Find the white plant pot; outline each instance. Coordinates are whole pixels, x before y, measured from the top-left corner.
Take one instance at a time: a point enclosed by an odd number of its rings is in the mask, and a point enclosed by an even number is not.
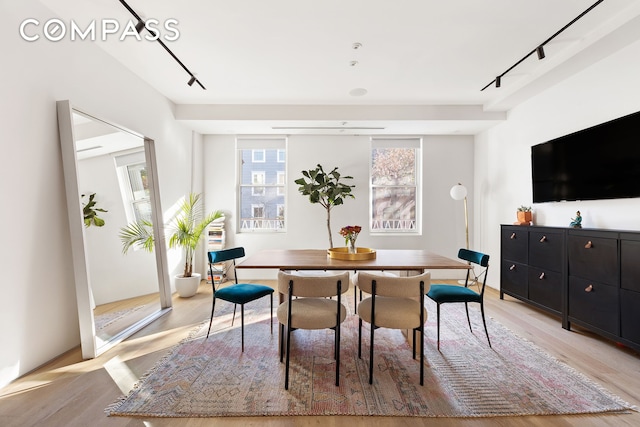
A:
[[[192,273],[192,277],[175,276],[175,287],[178,294],[181,298],[186,298],[194,296],[197,292],[199,285],[201,281],[201,274],[197,273]]]

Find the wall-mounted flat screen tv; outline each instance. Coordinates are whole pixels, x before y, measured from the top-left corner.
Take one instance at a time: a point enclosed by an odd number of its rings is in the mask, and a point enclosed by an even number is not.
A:
[[[531,147],[533,199],[534,203],[558,201],[596,200],[640,197],[640,112],[638,112],[561,137]]]

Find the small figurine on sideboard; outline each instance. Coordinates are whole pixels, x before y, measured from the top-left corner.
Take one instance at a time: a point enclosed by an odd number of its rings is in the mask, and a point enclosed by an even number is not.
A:
[[[582,228],[581,221],[582,223],[582,219],[580,211],[577,211],[576,213],[576,217],[571,219],[570,226],[573,228]]]

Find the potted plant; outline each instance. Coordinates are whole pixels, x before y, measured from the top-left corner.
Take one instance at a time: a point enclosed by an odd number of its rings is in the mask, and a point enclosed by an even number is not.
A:
[[[200,194],[190,193],[183,201],[175,215],[169,221],[166,228],[169,233],[169,248],[181,247],[183,251],[185,260],[184,273],[175,277],[176,290],[181,297],[189,297],[195,295],[202,275],[193,272],[193,261],[196,249],[209,224],[223,216],[222,212],[217,211],[204,215]],[[121,229],[120,236],[123,246],[123,252],[126,253],[130,247],[135,246],[143,248],[149,251],[153,250],[153,225],[148,220],[142,220]]]
[[[529,225],[532,221],[532,210],[530,206],[526,206],[522,205],[517,209],[517,215],[518,223],[521,225]]]
[[[312,204],[319,203],[326,209],[327,217],[326,223],[329,236],[329,240],[330,248],[333,248],[331,228],[331,209],[335,206],[343,204],[346,198],[355,198],[351,191],[355,186],[342,183],[339,179],[354,179],[350,176],[342,176],[336,167],[326,174],[322,167],[319,163],[314,170],[302,171],[303,177],[294,181],[300,186],[298,189],[301,194],[307,196]]]

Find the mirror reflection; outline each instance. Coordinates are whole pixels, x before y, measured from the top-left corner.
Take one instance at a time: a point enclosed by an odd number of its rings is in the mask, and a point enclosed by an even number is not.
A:
[[[171,302],[169,285],[166,269],[166,251],[161,227],[154,229],[155,251],[131,250],[124,254],[119,236],[120,229],[129,223],[143,219],[157,224],[162,215],[155,166],[154,141],[72,108],[68,101],[58,101],[58,115],[66,185],[82,351],[83,358],[92,358],[105,351],[170,310]]]
[[[118,233],[120,228],[131,222],[141,219],[151,220],[151,205],[143,138],[126,132],[93,119],[76,111],[73,115],[74,133],[76,141],[78,185],[85,221],[85,239],[86,255],[90,277],[90,296],[93,307],[96,344],[98,348],[129,327],[160,309],[160,299],[154,254],[139,250],[123,255]],[[97,225],[94,216],[99,218]]]

